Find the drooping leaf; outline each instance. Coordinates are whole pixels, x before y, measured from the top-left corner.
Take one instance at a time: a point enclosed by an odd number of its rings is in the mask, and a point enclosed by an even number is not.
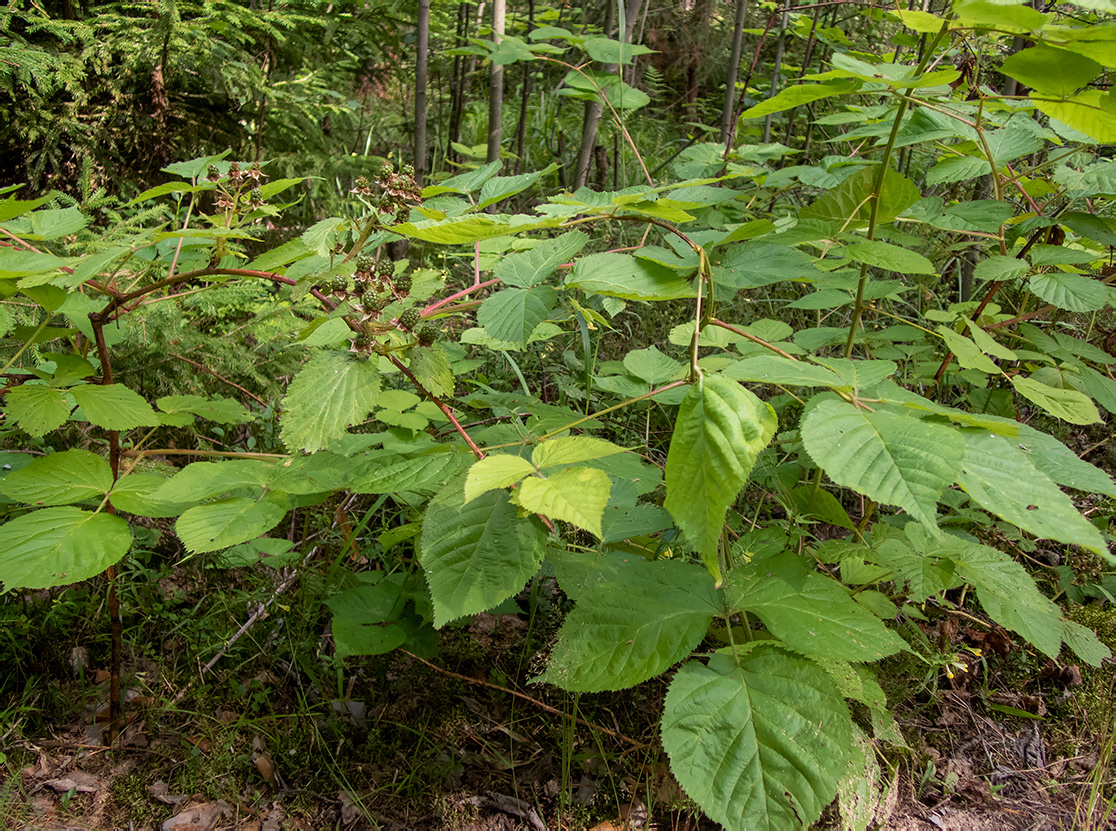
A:
[[[157,399],[156,404],[162,411],[169,413],[186,412],[220,424],[241,424],[254,420],[254,415],[238,402],[228,398],[216,398],[212,399],[196,395],[171,395]]]
[[[623,448],[603,439],[585,436],[570,436],[548,440],[535,446],[532,452],[532,463],[541,470],[546,468],[594,461],[625,452]]]
[[[180,516],[175,525],[176,533],[188,550],[195,553],[215,551],[254,539],[270,530],[282,520],[289,508],[285,497],[278,494],[269,494],[258,500],[250,497],[237,497],[196,506],[188,510]]]
[[[585,467],[581,468],[567,468],[545,476],[534,476],[524,479],[513,495],[514,501],[522,508],[549,518],[568,522],[591,533],[599,539],[602,535],[601,522],[611,489],[611,481],[606,473],[598,469]]]
[[[420,549],[420,561],[425,572],[433,602],[434,625],[439,628],[457,618],[491,609],[523,588],[539,569],[543,559],[545,536],[537,517],[520,517],[506,490],[491,490],[465,503],[462,484],[459,480],[449,486],[434,498],[424,515]]]
[[[1036,97],[1035,102],[1036,107],[1049,116],[1076,130],[1104,143],[1116,142],[1116,109],[1104,97],[1106,93],[1096,89],[1089,89],[1063,101],[1051,101]]]
[[[125,386],[119,384],[105,385],[84,385],[71,388],[70,392],[80,407],[86,419],[97,426],[110,430],[129,430],[141,426],[153,426],[159,423],[157,415],[150,405],[137,393]]]
[[[625,254],[615,253],[599,253],[580,258],[565,279],[565,285],[598,294],[632,300],[647,300],[652,301],[691,298],[696,294],[691,282],[671,269]]]
[[[843,386],[842,378],[826,368],[804,361],[797,361],[774,355],[761,355],[744,359],[732,364],[723,371],[724,375],[735,380],[794,386],[819,386],[838,387]]]
[[[1074,312],[1096,311],[1104,307],[1109,301],[1109,290],[1102,282],[1081,275],[1057,271],[1032,275],[1026,285],[1031,292],[1045,301],[1059,308]]]
[[[838,81],[815,84],[798,84],[787,88],[746,110],[741,117],[747,119],[764,117],[774,113],[785,111],[805,104],[855,91],[862,83],[857,79],[842,79]]]
[[[192,501],[176,502],[155,498],[154,493],[168,480],[161,475],[149,473],[133,473],[118,480],[112,490],[110,496],[113,507],[119,511],[140,516],[157,518],[178,517],[196,503]]]
[[[112,471],[107,462],[98,455],[86,450],[74,449],[35,459],[30,465],[10,473],[0,481],[0,492],[11,499],[28,504],[48,506],[65,505],[103,495],[113,486]]]
[[[471,465],[464,486],[464,499],[467,504],[490,490],[507,488],[529,475],[535,473],[535,466],[530,462],[517,455],[507,454],[491,454]]]
[[[156,499],[171,502],[192,502],[219,496],[241,488],[248,488],[257,491],[275,474],[275,466],[261,460],[237,459],[217,462],[195,462],[186,466],[169,479],[164,480],[158,491],[153,494]]]
[[[869,199],[874,190],[879,173],[877,166],[870,166],[862,169],[800,212],[801,219],[811,219],[837,223],[850,230],[867,226],[871,213]],[[896,170],[888,168],[884,175],[876,218],[877,223],[887,223],[892,221],[921,199],[921,193],[915,184]]]
[[[957,482],[980,506],[1037,536],[1084,547],[1103,555],[1108,551],[1099,531],[1077,511],[1071,500],[1046,476],[1036,469],[1024,451],[1007,439],[976,430],[967,430],[964,435],[965,451]]]
[[[76,583],[94,576],[117,562],[127,553],[132,541],[131,531],[126,521],[110,514],[85,512],[73,507],[55,507],[29,512],[0,526],[4,541],[4,552],[0,559],[0,579],[6,591],[18,588],[39,589]]]
[[[463,470],[474,457],[468,453],[449,448],[439,447],[425,453],[404,455],[385,453],[357,463],[341,467],[344,487],[356,493],[374,494],[401,491],[431,492],[439,490],[443,484]]]
[[[435,343],[428,347],[417,347],[411,350],[409,356],[409,368],[421,385],[430,393],[441,398],[453,397],[455,386],[454,375],[450,360],[443,345],[439,343]]]
[[[935,274],[934,265],[923,255],[905,248],[878,240],[865,240],[847,245],[843,248],[843,252],[854,261],[905,274]]]
[[[827,657],[854,662],[870,662],[899,651],[903,644],[879,619],[854,601],[843,587],[832,579],[808,570],[805,562],[798,554],[784,554],[735,567],[727,577],[725,586],[726,606],[733,612],[747,611],[759,617],[770,632],[795,651],[808,656]]]
[[[1095,61],[1081,54],[1043,44],[1039,44],[1029,48],[1020,50],[1011,55],[1001,64],[1000,71],[1030,87],[1040,94],[1062,98],[1071,96],[1103,71],[1103,67]]]
[[[740,657],[738,663],[722,653],[712,657],[706,667],[695,660],[685,664],[674,677],[663,705],[662,740],[678,782],[710,818],[731,830],[804,828],[817,819],[833,797],[847,763],[853,726],[846,706],[826,672],[813,663],[762,644]]]
[[[898,506],[929,527],[936,528],[936,503],[943,489],[952,482],[964,456],[964,441],[954,428],[884,411],[868,412],[840,400],[825,400],[809,406],[801,424],[801,433],[807,452],[835,483],[852,488],[879,502]]]
[[[1073,389],[1064,389],[1053,387],[1027,376],[1013,375],[1010,380],[1018,393],[1047,412],[1056,417],[1073,424],[1086,425],[1102,421],[1095,405],[1087,396]]]
[[[404,600],[399,582],[389,577],[382,577],[376,584],[356,586],[324,601],[332,613],[331,627],[338,658],[353,655],[377,655],[389,652],[403,645],[407,638],[406,629],[397,621],[403,610]]]
[[[687,656],[703,638],[719,605],[709,572],[694,565],[678,561],[647,561],[637,558],[620,565],[614,579],[591,580],[578,594],[577,604],[564,621],[545,673],[539,678],[569,691],[592,692],[628,688],[659,674]]]
[[[282,405],[281,438],[289,449],[310,452],[325,449],[331,441],[345,435],[347,428],[364,420],[375,406],[380,388],[380,376],[375,363],[352,353],[330,351],[317,353],[299,372],[289,386]]]
[[[709,375],[702,377],[690,388],[680,408],[668,453],[665,476],[667,494],[664,504],[719,583],[718,547],[727,510],[744,486],[758,455],[774,436],[778,421],[772,408],[736,382],[722,376]]]

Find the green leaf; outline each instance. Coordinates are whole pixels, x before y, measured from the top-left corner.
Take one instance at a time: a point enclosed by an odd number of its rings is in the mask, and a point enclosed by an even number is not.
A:
[[[77,206],[63,209],[52,209],[37,211],[31,215],[31,223],[32,233],[21,235],[24,239],[49,241],[74,234],[83,229],[88,223],[88,219]]]
[[[525,477],[535,473],[535,466],[530,462],[517,455],[505,454],[493,454],[478,461],[470,467],[464,486],[464,501],[468,503],[491,490],[510,487]]]
[[[544,282],[558,267],[570,261],[588,242],[588,235],[580,231],[572,231],[558,237],[538,243],[529,250],[515,253],[502,257],[492,271],[492,276],[510,286],[529,288]]]
[[[217,497],[242,488],[261,489],[275,474],[275,466],[261,460],[249,460],[239,459],[216,462],[195,462],[186,466],[169,479],[165,480],[154,496],[158,500],[170,502],[190,502]]]
[[[337,241],[337,231],[350,222],[342,217],[328,217],[317,222],[304,232],[300,238],[307,249],[323,257],[329,256]]]
[[[904,642],[884,626],[880,619],[855,602],[844,587],[832,579],[808,570],[807,562],[797,554],[787,553],[736,567],[727,575],[725,588],[726,606],[734,613],[746,611],[759,617],[770,632],[793,650],[809,657],[830,658],[855,662],[869,662],[899,652]]]
[[[652,385],[658,385],[674,379],[680,375],[684,368],[682,364],[661,352],[658,348],[653,346],[631,351],[624,357],[623,362],[625,368],[628,372]]]
[[[809,826],[832,800],[850,754],[852,723],[846,706],[826,672],[811,662],[767,645],[758,645],[735,661],[723,654],[713,656],[706,667],[693,660],[682,667],[672,681],[663,705],[662,740],[678,782],[710,818],[729,829],[785,829]]]
[[[713,267],[713,278],[717,284],[733,290],[755,288],[798,279],[809,279],[821,276],[809,255],[795,248],[782,244],[759,240],[732,247],[732,252],[719,267]]]
[[[509,217],[502,215],[470,215],[465,217],[442,220],[428,220],[416,223],[408,222],[391,226],[391,232],[406,237],[443,245],[471,243],[523,231],[556,227],[560,220],[551,218],[539,219],[528,217]]]
[[[1054,437],[1026,425],[1019,425],[1019,436],[1018,447],[1031,461],[1038,470],[1060,485],[1091,493],[1100,493],[1116,497],[1116,484],[1108,474],[1084,460]]]
[[[601,520],[608,501],[612,483],[607,474],[599,469],[587,468],[567,468],[543,477],[531,477],[523,480],[513,495],[513,499],[520,507],[547,517],[568,522],[591,533],[598,538],[602,537]]]
[[[448,450],[443,447],[418,455],[383,454],[364,461],[355,467],[348,465],[341,467],[342,484],[337,487],[344,487],[356,493],[375,494],[402,491],[425,492],[439,490],[446,481],[463,471],[473,457],[470,453]]]
[[[774,355],[761,355],[742,360],[732,364],[723,371],[724,375],[735,380],[794,386],[816,386],[839,387],[844,386],[843,379],[831,371],[808,362],[793,360]]]
[[[869,166],[860,170],[800,212],[800,218],[837,223],[849,230],[867,227],[871,214],[870,195],[874,192],[876,180],[879,175],[878,166]],[[921,193],[913,182],[892,168],[885,171],[876,218],[877,224],[889,223],[921,199]]]
[[[537,572],[543,560],[545,535],[537,518],[520,516],[507,491],[491,490],[466,504],[460,480],[448,487],[432,500],[424,516],[420,548],[420,560],[431,591],[435,626],[439,628],[457,618],[491,609],[520,590]]]
[[[720,582],[718,550],[727,510],[744,486],[758,455],[774,436],[777,426],[775,410],[736,382],[721,376],[702,376],[689,390],[680,407],[666,462],[665,477],[667,493],[664,505],[693,546],[698,550],[711,573]]]
[[[532,452],[532,464],[540,470],[550,467],[576,464],[601,459],[625,452],[624,449],[606,440],[584,436],[573,436],[548,440],[535,446]]]
[[[409,352],[409,368],[421,385],[430,393],[441,398],[453,397],[455,387],[454,374],[449,357],[441,343],[436,343],[428,347],[416,347]]]
[[[842,250],[851,260],[896,272],[911,274],[935,274],[934,265],[922,255],[899,246],[877,240],[866,240],[846,245]]]
[[[565,279],[565,285],[598,294],[632,300],[647,300],[652,301],[690,298],[696,296],[692,282],[668,268],[626,254],[614,253],[599,253],[580,258]]]
[[[1026,284],[1029,290],[1043,300],[1059,308],[1074,312],[1096,311],[1103,308],[1109,301],[1109,289],[1105,284],[1098,280],[1075,274],[1058,271],[1053,271],[1033,275]]]
[[[852,488],[879,502],[898,506],[929,527],[936,528],[936,503],[943,489],[952,482],[964,456],[964,441],[954,428],[884,411],[868,413],[840,400],[824,400],[810,405],[801,423],[801,434],[808,454],[837,484]]]
[[[56,507],[29,512],[0,526],[4,541],[4,555],[0,559],[0,579],[6,592],[18,588],[39,589],[76,583],[94,576],[117,562],[127,553],[132,541],[132,535],[128,523],[119,517],[103,513],[90,513],[71,507]]]
[[[944,325],[938,325],[935,330],[943,338],[948,348],[957,358],[961,366],[966,369],[973,369],[995,375],[1000,373],[999,367],[977,346],[975,342]]]
[[[188,550],[194,553],[214,551],[251,540],[262,535],[277,525],[287,513],[289,506],[284,496],[270,495],[258,500],[248,497],[238,497],[192,507],[181,515],[175,525],[177,535]]]
[[[331,351],[318,353],[301,369],[289,386],[282,405],[281,438],[288,449],[312,452],[323,449],[333,440],[345,435],[347,428],[364,420],[375,406],[380,387],[380,376],[375,363],[352,353]]]
[[[156,518],[178,517],[189,508],[193,506],[193,501],[177,502],[158,499],[153,494],[168,480],[161,475],[149,473],[133,473],[117,481],[110,495],[112,506],[119,511],[140,516]]]
[[[1075,390],[1054,388],[1028,377],[1016,375],[1011,377],[1012,384],[1018,393],[1050,414],[1069,423],[1083,425],[1100,422],[1101,418],[1095,404],[1085,395]]]
[[[65,395],[61,392],[44,385],[25,383],[10,391],[5,398],[5,413],[21,429],[33,437],[38,438],[58,428],[68,420],[71,407],[67,403]]]
[[[105,429],[122,431],[141,426],[153,426],[159,423],[157,415],[148,403],[139,395],[128,387],[118,384],[106,385],[84,385],[71,388],[70,392],[80,407],[87,421]]]
[[[1077,511],[1072,502],[1048,477],[1038,471],[1024,452],[1007,439],[980,431],[966,430],[965,435],[965,454],[960,476],[955,480],[980,506],[1038,537],[1054,539],[1065,543],[1079,545],[1103,555],[1108,552],[1099,531]]]
[[[1089,89],[1064,101],[1047,101],[1037,98],[1033,101],[1037,108],[1049,116],[1076,130],[1104,143],[1116,142],[1116,110],[1111,103],[1111,99],[1104,99],[1106,93],[1095,89]]]
[[[1040,94],[1061,97],[1071,96],[1104,71],[1104,67],[1084,55],[1042,44],[1022,49],[1011,55],[1002,63],[1000,71],[1030,87]]]
[[[477,312],[477,322],[495,339],[521,345],[525,344],[538,325],[548,317],[557,299],[557,292],[549,286],[536,286],[529,289],[513,288],[499,291],[484,300]]]
[[[637,558],[624,563],[615,578],[591,582],[579,592],[575,607],[565,618],[545,672],[539,679],[571,691],[592,692],[629,688],[659,674],[687,656],[701,642],[719,605],[709,574],[698,566],[678,561],[647,561]]]
[[[99,456],[87,450],[70,450],[35,459],[30,465],[10,473],[0,481],[0,492],[12,499],[24,503],[38,505],[64,505],[103,495],[111,489],[113,484],[112,472],[107,462]]]
[[[495,177],[485,182],[481,188],[480,199],[475,209],[479,211],[521,192],[533,185],[539,178],[552,172],[557,169],[558,165],[552,164],[547,167],[536,172],[507,177]]]
[[[389,652],[403,645],[407,639],[407,631],[397,622],[403,610],[403,587],[390,578],[381,578],[376,584],[356,586],[324,601],[332,613],[331,625],[337,656],[342,658],[354,655],[377,655]]]
[[[157,399],[156,405],[166,413],[186,412],[220,424],[243,424],[251,421],[256,417],[240,403],[228,398],[219,398],[211,399],[197,395],[171,395]]]
[[[760,118],[771,114],[791,109],[805,104],[855,91],[861,86],[861,81],[853,79],[843,79],[839,81],[819,84],[801,84],[787,88],[746,110],[740,117],[747,119]]]
[[[948,559],[948,544],[953,538],[946,536],[935,538],[929,536],[921,525],[910,523],[907,527],[907,534],[914,546],[901,539],[895,538],[886,539],[877,546],[874,561],[893,569],[907,589],[909,599],[915,603],[920,603],[960,584],[952,560]]]
[[[639,44],[623,43],[610,38],[600,36],[586,37],[581,44],[592,60],[605,64],[614,64],[629,63],[635,55],[651,54],[654,50]]]

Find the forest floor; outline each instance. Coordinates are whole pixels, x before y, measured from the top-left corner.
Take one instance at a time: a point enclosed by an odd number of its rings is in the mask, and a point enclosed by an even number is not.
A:
[[[222,664],[207,679],[168,654],[127,660],[125,726],[111,750],[104,747],[108,681],[105,672],[92,665],[75,677],[53,679],[52,713],[69,700],[66,719],[43,720],[42,701],[9,702],[0,712],[0,754],[5,772],[0,788],[0,825],[12,829],[161,829],[167,831],[318,829],[453,829],[479,831],[563,829],[693,831],[718,827],[700,817],[670,774],[655,725],[668,680],[661,679],[627,691],[578,697],[528,683],[540,660],[523,616],[481,614],[467,626],[443,632],[439,658],[430,663],[403,653],[347,664],[332,696],[305,680],[305,673],[275,656],[266,639],[276,620],[258,622],[263,642],[251,659]],[[884,661],[879,674],[908,747],[880,745],[878,781],[859,781],[850,805],[875,829],[1057,829],[1114,827],[1105,807],[1112,805],[1112,665],[1094,671],[1048,661],[978,621],[944,617],[920,627],[930,642],[981,650],[982,657],[951,680],[911,658]],[[1090,606],[1103,637],[1116,650],[1116,618],[1111,607]],[[162,585],[168,592],[190,583],[183,605],[201,600],[208,578],[199,570],[195,580]],[[816,828],[847,828],[835,803]],[[161,646],[172,651],[179,645],[171,632]]]

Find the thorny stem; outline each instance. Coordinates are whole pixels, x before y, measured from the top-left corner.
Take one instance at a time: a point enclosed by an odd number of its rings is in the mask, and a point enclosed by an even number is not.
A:
[[[432,304],[421,311],[422,317],[427,317],[448,304],[479,290],[496,284],[500,282],[498,279],[491,279],[487,281],[475,283],[471,286]]]
[[[389,354],[385,356],[401,371],[422,394],[436,405],[450,421],[479,461],[483,459],[485,455],[471,438],[455,416],[451,408],[430,392],[421,384],[408,367],[393,354]]]

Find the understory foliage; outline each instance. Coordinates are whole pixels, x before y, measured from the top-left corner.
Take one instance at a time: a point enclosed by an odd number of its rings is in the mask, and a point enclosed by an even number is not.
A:
[[[437,629],[499,606],[545,574],[573,601],[539,681],[578,693],[625,689],[670,672],[660,735],[678,782],[709,817],[730,829],[789,828],[813,823],[847,780],[878,769],[874,744],[904,745],[873,668],[882,658],[914,650],[894,621],[925,618],[925,608],[974,608],[1052,660],[1064,654],[1095,667],[1111,654],[1092,631],[1069,619],[1013,555],[1058,543],[1116,565],[1110,550],[1114,481],[1059,439],[1116,413],[1109,333],[1116,168],[1099,143],[1116,141],[1116,110],[1105,82],[1116,60],[1116,29],[1108,22],[974,0],[958,0],[948,13],[888,12],[887,21],[919,48],[911,64],[853,51],[834,52],[828,70],[746,109],[740,127],[827,99],[860,152],[796,166],[786,145],[694,143],[673,162],[669,177],[617,190],[543,191],[551,168],[504,176],[499,160],[419,188],[406,167],[355,180],[346,214],[322,218],[295,239],[273,248],[252,243],[303,179],[271,177],[268,166],[213,155],[165,167],[172,180],[141,193],[110,222],[60,193],[24,201],[13,185],[0,203],[0,334],[4,335],[0,574],[5,591],[54,588],[110,572],[157,519],[191,557],[297,566],[315,552],[289,520],[344,493],[368,499],[365,524],[390,500],[411,519],[376,531],[375,558],[337,562],[326,598],[336,656],[437,652]],[[552,27],[472,46],[505,65],[589,57],[624,67],[629,46]],[[231,397],[221,366],[190,350],[199,374],[140,381],[151,364],[189,338],[273,366]],[[572,65],[566,84],[584,99],[600,97],[619,126],[647,102],[622,78]],[[999,72],[1031,90],[1011,98],[982,85],[981,73]],[[509,199],[530,192],[534,207],[503,213]],[[1012,34],[1034,45],[1004,58]],[[842,811],[855,816],[855,800],[842,788]],[[959,186],[986,176],[986,194]],[[658,320],[664,338],[639,340]]]

